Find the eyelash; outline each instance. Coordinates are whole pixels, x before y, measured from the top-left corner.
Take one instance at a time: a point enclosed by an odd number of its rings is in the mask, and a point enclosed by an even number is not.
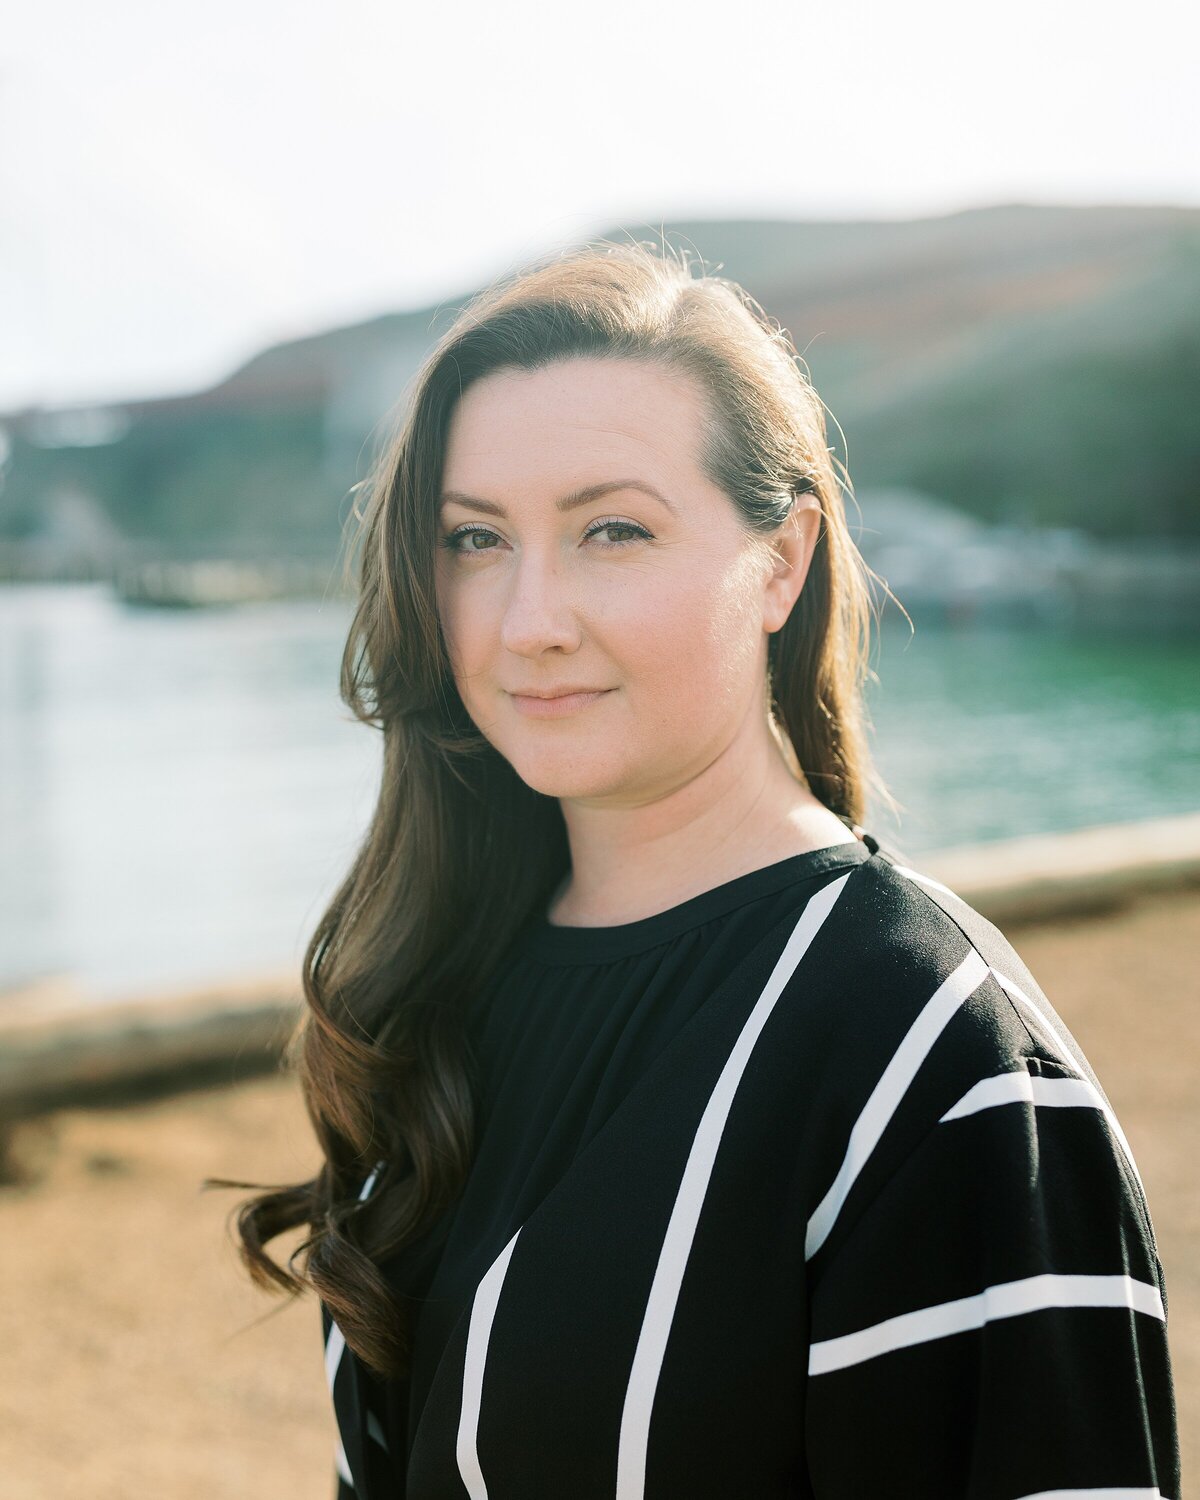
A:
[[[652,540],[652,534],[638,524],[612,518],[595,522],[585,533],[585,538],[609,528],[629,530],[638,534],[624,541],[603,543],[602,547],[614,549],[628,545],[634,540]],[[497,535],[491,529],[477,523],[468,523],[440,538],[440,545],[453,554],[466,555],[469,551],[477,555],[496,549],[466,549],[459,545],[459,539],[474,533]]]

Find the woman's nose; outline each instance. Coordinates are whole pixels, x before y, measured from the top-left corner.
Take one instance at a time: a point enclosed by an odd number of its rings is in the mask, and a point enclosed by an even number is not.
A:
[[[560,560],[547,552],[537,552],[525,549],[512,572],[511,590],[506,602],[501,628],[501,640],[505,648],[517,654],[535,655],[553,646],[571,650],[578,645],[580,631],[569,595],[569,582],[563,575]]]

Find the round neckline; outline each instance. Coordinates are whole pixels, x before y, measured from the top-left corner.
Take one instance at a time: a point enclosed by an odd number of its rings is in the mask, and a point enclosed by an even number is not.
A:
[[[862,837],[789,856],[726,881],[662,911],[627,923],[593,926],[553,925],[541,911],[527,923],[521,948],[527,955],[543,961],[562,963],[605,962],[647,950],[728,912],[795,883],[870,860],[879,850],[879,843],[863,830]]]

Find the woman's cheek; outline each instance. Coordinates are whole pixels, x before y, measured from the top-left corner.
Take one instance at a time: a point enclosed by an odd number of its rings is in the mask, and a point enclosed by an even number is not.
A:
[[[467,681],[465,685],[470,692],[479,693],[482,687],[482,678],[496,658],[500,626],[500,618],[493,619],[486,609],[460,601],[451,601],[447,627],[454,640],[453,650],[457,669]]]
[[[709,654],[705,638],[708,631],[703,615],[694,613],[694,597],[681,596],[678,600],[665,591],[658,596],[654,611],[639,611],[636,617],[630,617],[624,631],[631,658],[640,663],[646,673],[685,689],[698,668]]]

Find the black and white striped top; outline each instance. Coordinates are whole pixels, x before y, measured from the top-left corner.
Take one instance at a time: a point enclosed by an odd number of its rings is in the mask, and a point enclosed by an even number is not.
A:
[[[922,1500],[1177,1500],[1179,1460],[1163,1273],[1141,1180],[1125,1135],[1082,1051],[1007,939],[974,909],[868,837],[767,865],[641,921],[605,928],[555,928],[538,916],[524,929],[468,1017],[479,1080],[480,1142],[465,1192],[432,1233],[383,1269],[394,1285],[418,1299],[412,1379],[380,1382],[353,1356],[322,1305],[327,1370],[338,1427],[337,1500],[768,1500],[918,1497]]]

